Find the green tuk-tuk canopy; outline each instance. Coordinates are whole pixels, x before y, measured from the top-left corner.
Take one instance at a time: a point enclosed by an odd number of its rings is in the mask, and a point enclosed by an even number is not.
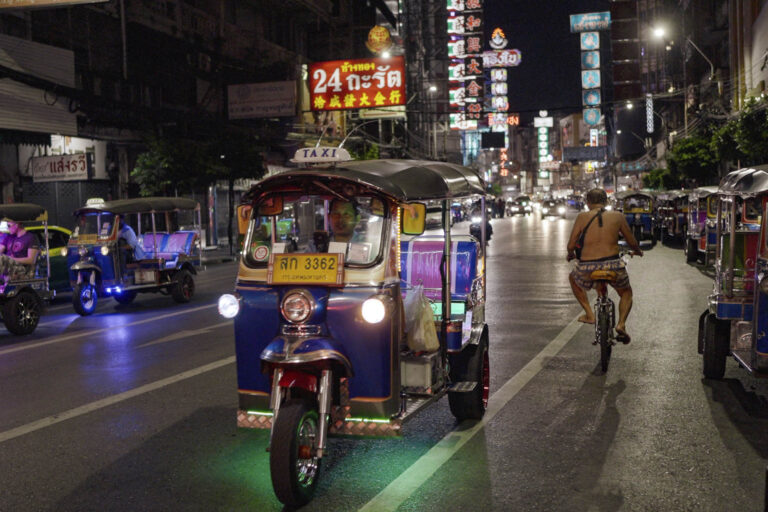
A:
[[[314,178],[322,183],[332,179],[343,179],[370,187],[403,202],[435,200],[476,195],[485,195],[484,184],[477,172],[464,166],[442,162],[411,160],[388,159],[380,160],[350,161],[327,167],[317,167],[284,172],[265,179],[254,185],[243,198],[243,202],[251,202],[267,189],[301,183]]]
[[[74,211],[75,215],[86,212],[107,212],[120,215],[132,213],[166,212],[180,210],[193,210],[199,207],[198,202],[188,198],[170,197],[146,197],[144,198],[127,199],[99,202],[89,204]]]
[[[724,177],[721,181],[719,186],[718,193],[726,195],[743,195],[748,196],[768,192],[768,165],[763,165],[750,168],[746,168],[733,171]]]
[[[31,203],[11,203],[9,204],[0,204],[0,219],[5,218],[15,221],[23,222],[30,221],[47,221],[47,211],[41,206]]]

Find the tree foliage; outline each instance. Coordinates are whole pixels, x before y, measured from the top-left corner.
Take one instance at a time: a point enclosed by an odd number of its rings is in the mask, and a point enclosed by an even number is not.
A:
[[[710,147],[711,139],[711,132],[705,131],[704,133],[692,135],[677,142],[671,151],[668,160],[670,171],[678,176],[681,181],[691,185],[699,186],[716,182],[718,178],[719,160]]]
[[[657,168],[652,170],[643,177],[643,187],[656,190],[668,190],[680,188],[683,186],[679,175],[671,172],[670,169],[662,168]]]

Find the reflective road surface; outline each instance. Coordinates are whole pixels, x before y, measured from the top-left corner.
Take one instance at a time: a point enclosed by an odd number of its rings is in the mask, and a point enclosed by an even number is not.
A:
[[[488,261],[488,320],[491,336],[491,400],[486,418],[480,423],[455,424],[446,400],[436,403],[406,425],[401,439],[332,438],[315,500],[304,509],[321,511],[388,510],[415,511],[761,511],[764,506],[765,469],[768,456],[768,383],[752,379],[731,360],[723,382],[703,381],[696,345],[697,321],[712,285],[711,277],[695,265],[687,265],[680,249],[659,245],[628,264],[636,302],[628,324],[633,343],[615,347],[607,376],[600,373],[592,329],[574,321],[580,312],[568,286],[565,247],[575,211],[566,219],[540,219],[535,216],[495,219]],[[217,315],[215,303],[219,294],[233,290],[235,263],[213,265],[197,276],[197,294],[192,302],[181,306],[165,295],[140,295],[131,306],[103,300],[93,317],[78,317],[67,300],[53,303],[33,335],[20,339],[0,330],[0,511],[184,511],[283,510],[270,488],[266,432],[235,428],[236,386],[232,324]]]

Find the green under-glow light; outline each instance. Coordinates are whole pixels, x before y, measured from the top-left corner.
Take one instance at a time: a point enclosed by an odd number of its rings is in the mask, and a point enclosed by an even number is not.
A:
[[[361,422],[380,423],[384,424],[386,423],[390,423],[390,419],[388,419],[366,418],[346,418],[345,421]]]
[[[269,411],[247,411],[247,414],[252,415],[273,416],[274,414],[273,412]]]

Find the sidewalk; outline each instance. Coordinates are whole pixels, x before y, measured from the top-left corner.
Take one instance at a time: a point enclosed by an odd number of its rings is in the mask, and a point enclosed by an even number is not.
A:
[[[228,244],[223,246],[208,246],[203,248],[202,255],[202,263],[205,265],[209,265],[235,261],[239,255],[230,253]]]

